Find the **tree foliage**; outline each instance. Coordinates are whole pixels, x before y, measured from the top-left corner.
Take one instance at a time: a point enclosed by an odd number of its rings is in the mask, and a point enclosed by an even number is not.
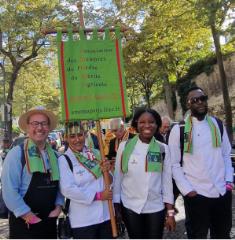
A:
[[[19,116],[23,112],[25,112],[31,108],[35,106],[39,106],[40,105],[52,110],[58,115],[60,102],[59,101],[59,88],[58,90],[59,85],[58,72],[54,70],[57,69],[54,62],[48,63],[43,62],[39,59],[28,65],[24,66],[21,71],[18,77],[18,81],[16,83],[13,101],[14,108],[13,113],[14,116]]]
[[[147,85],[152,86],[156,86],[155,94],[151,95],[153,97],[162,92],[164,93],[170,116],[173,117],[173,99],[174,94],[172,86],[176,79],[184,75],[187,71],[190,65],[195,62],[198,58],[204,57],[210,52],[211,40],[209,37],[209,30],[199,23],[195,15],[190,4],[185,1],[179,1],[175,0],[167,1],[144,1],[144,0],[135,2],[126,0],[128,1],[115,1],[120,11],[120,15],[123,11],[126,15],[129,11],[136,16],[142,14],[143,17],[140,29],[136,34],[138,37],[127,41],[126,48],[131,48],[125,52],[130,53],[126,55],[127,69],[127,76],[135,76],[142,77],[142,81]],[[138,17],[131,19],[133,23]],[[142,75],[148,76],[147,80]],[[130,19],[125,20],[129,23]],[[132,41],[129,45],[128,41]]]
[[[42,33],[42,29],[53,26],[61,26],[64,24],[65,20],[64,14],[66,13],[61,6],[59,0],[44,1],[32,0],[8,0],[10,1],[0,0],[1,5],[0,18],[1,23],[0,28],[0,57],[5,59],[4,65],[0,62],[2,70],[6,73],[5,78],[7,94],[6,102],[12,106],[15,87],[16,82],[19,81],[18,86],[24,85],[20,81],[26,80],[22,78],[17,79],[20,73],[24,74],[22,69],[28,67],[29,64],[33,63],[36,58],[40,55],[43,56],[40,61],[46,61],[51,45]],[[12,117],[8,123],[8,137],[11,138],[12,122]],[[40,79],[38,79],[38,83],[40,83]],[[12,107],[10,113],[12,115]]]

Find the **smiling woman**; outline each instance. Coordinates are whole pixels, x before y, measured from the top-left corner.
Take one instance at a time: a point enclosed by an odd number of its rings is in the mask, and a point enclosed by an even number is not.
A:
[[[167,209],[166,227],[170,230],[174,230],[175,226],[173,203],[172,181],[170,160],[168,150],[166,146],[158,141],[153,137],[155,133],[161,125],[161,117],[154,109],[141,109],[135,113],[132,122],[132,126],[136,129],[138,133],[135,137],[120,144],[117,154],[115,169],[114,184],[114,199],[116,214],[121,215],[124,221],[130,238],[136,238],[140,239],[145,238],[162,238],[165,219],[165,206]],[[138,190],[135,189],[138,185]]]
[[[49,131],[56,127],[56,116],[51,112],[42,107],[36,107],[21,115],[19,121],[20,128],[27,133],[28,137],[18,146],[13,147],[8,153],[4,161],[2,173],[2,183],[3,197],[7,207],[10,211],[9,218],[9,228],[10,238],[17,238],[21,239],[28,238],[34,239],[39,238],[45,239],[57,237],[56,224],[57,218],[60,213],[63,202],[63,198],[59,191],[59,171],[57,159],[57,155],[46,141]]]
[[[66,125],[67,126],[66,133],[69,146],[65,153],[66,157],[62,155],[59,159],[59,164],[61,179],[60,184],[62,192],[67,199],[70,199],[69,214],[69,218],[72,230],[73,238],[87,238],[94,239],[92,238],[101,239],[112,238],[112,233],[108,208],[108,203],[106,200],[112,199],[112,189],[105,189],[104,180],[102,172],[109,170],[111,164],[107,161],[101,163],[101,158],[98,150],[85,145],[85,136],[87,132],[85,121],[75,121],[77,122],[72,122]],[[67,158],[69,158],[73,167],[73,173],[70,169]]]

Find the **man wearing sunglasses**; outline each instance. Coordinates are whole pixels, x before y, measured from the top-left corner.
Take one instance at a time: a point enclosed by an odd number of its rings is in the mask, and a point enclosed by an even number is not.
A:
[[[208,105],[207,100],[208,98],[202,89],[197,86],[188,90],[187,95],[187,106],[191,113],[185,118],[183,126],[175,125],[172,129],[169,138],[169,147],[171,155],[172,168],[173,176],[179,189],[184,197],[185,210],[186,216],[186,227],[188,238],[207,238],[208,230],[210,230],[210,238],[230,238],[230,234],[232,223],[232,211],[231,206],[233,183],[233,170],[230,157],[231,147],[226,130],[221,121],[213,117],[208,115]],[[183,134],[183,144],[181,144],[182,136]]]

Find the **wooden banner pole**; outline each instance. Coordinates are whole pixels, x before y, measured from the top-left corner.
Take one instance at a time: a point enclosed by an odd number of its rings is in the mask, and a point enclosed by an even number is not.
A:
[[[114,238],[116,238],[118,234],[117,233],[117,228],[116,221],[114,213],[113,205],[112,200],[108,200],[108,204],[110,216],[111,225],[112,229],[112,234]],[[96,122],[97,134],[99,146],[102,161],[105,161],[105,157],[103,143],[101,129],[100,121],[98,119]],[[81,2],[77,4],[77,5],[79,12],[79,14],[80,24],[83,29],[85,27],[83,15],[82,4]],[[102,173],[103,174],[105,185],[106,190],[107,188],[110,189],[110,185],[109,172],[107,171]]]
[[[112,200],[108,200],[108,204],[110,216],[112,231],[113,237],[116,238],[118,236],[117,231],[116,221],[114,213],[113,205]],[[96,123],[97,134],[99,145],[101,156],[102,161],[105,161],[105,157],[103,143],[101,129],[101,125],[99,120],[97,120]],[[109,171],[108,173],[107,171],[103,173],[105,185],[105,188],[111,189],[110,188],[111,183],[110,185]]]

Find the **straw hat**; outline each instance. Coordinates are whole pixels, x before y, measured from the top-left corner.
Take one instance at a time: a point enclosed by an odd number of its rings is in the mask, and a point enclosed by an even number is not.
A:
[[[43,106],[38,106],[36,107],[31,109],[27,112],[21,115],[18,122],[20,128],[25,132],[27,131],[28,119],[29,121],[30,116],[34,115],[35,114],[42,114],[46,115],[49,119],[50,123],[50,131],[51,131],[56,128],[57,123],[57,119],[53,112],[50,111],[45,109]]]

